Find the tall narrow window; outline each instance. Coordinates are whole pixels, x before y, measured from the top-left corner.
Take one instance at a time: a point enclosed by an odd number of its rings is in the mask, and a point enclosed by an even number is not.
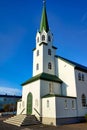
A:
[[[51,49],[48,49],[48,55],[51,55]]]
[[[49,35],[48,37],[48,41],[50,42],[51,41],[51,37]]]
[[[78,73],[78,80],[81,80],[81,73]]]
[[[82,94],[82,106],[85,107],[86,105],[86,98],[85,94]]]
[[[73,99],[72,102],[72,109],[75,108],[75,104]]]
[[[84,81],[84,74],[82,74],[82,81]]]
[[[52,69],[52,66],[50,62],[48,64],[48,69]]]
[[[39,64],[36,64],[36,70],[39,70]]]
[[[64,105],[65,110],[67,107],[67,100],[65,100]]]
[[[45,35],[42,35],[42,41],[45,41]]]
[[[39,56],[39,50],[37,50],[37,56]]]
[[[39,41],[39,37],[37,37],[37,44]]]
[[[47,100],[47,108],[49,108],[49,100]]]
[[[53,84],[51,83],[49,83],[49,93],[52,94],[53,94]]]

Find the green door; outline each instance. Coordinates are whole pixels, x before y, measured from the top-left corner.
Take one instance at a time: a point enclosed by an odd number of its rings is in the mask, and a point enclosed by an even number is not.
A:
[[[32,93],[29,93],[27,97],[27,114],[32,114]]]

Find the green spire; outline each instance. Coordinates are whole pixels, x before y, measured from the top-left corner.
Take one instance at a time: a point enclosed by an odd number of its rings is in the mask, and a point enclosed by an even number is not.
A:
[[[42,30],[44,29],[47,33],[49,31],[49,27],[47,18],[46,7],[46,1],[44,0],[43,1],[44,5],[43,3],[43,8],[41,20],[40,27],[40,32],[44,31]]]

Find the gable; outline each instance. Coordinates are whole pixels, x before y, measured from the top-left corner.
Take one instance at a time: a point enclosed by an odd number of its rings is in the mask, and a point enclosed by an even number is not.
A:
[[[70,65],[74,66],[75,69],[85,72],[87,72],[87,67],[73,61],[67,59],[60,56],[55,56],[55,57],[60,59],[70,64]]]
[[[25,82],[21,84],[22,86],[35,81],[41,79],[43,80],[57,82],[62,83],[62,79],[61,81],[56,75],[53,75],[45,73],[40,73],[42,74],[39,74],[31,78]]]

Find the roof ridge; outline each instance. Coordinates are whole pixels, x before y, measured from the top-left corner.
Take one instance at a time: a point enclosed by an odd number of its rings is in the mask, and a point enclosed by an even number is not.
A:
[[[54,56],[62,59],[75,66],[75,68],[79,69],[84,70],[87,72],[87,67],[83,65],[81,65],[81,64],[68,59],[64,58],[60,56],[56,56],[58,55]]]

